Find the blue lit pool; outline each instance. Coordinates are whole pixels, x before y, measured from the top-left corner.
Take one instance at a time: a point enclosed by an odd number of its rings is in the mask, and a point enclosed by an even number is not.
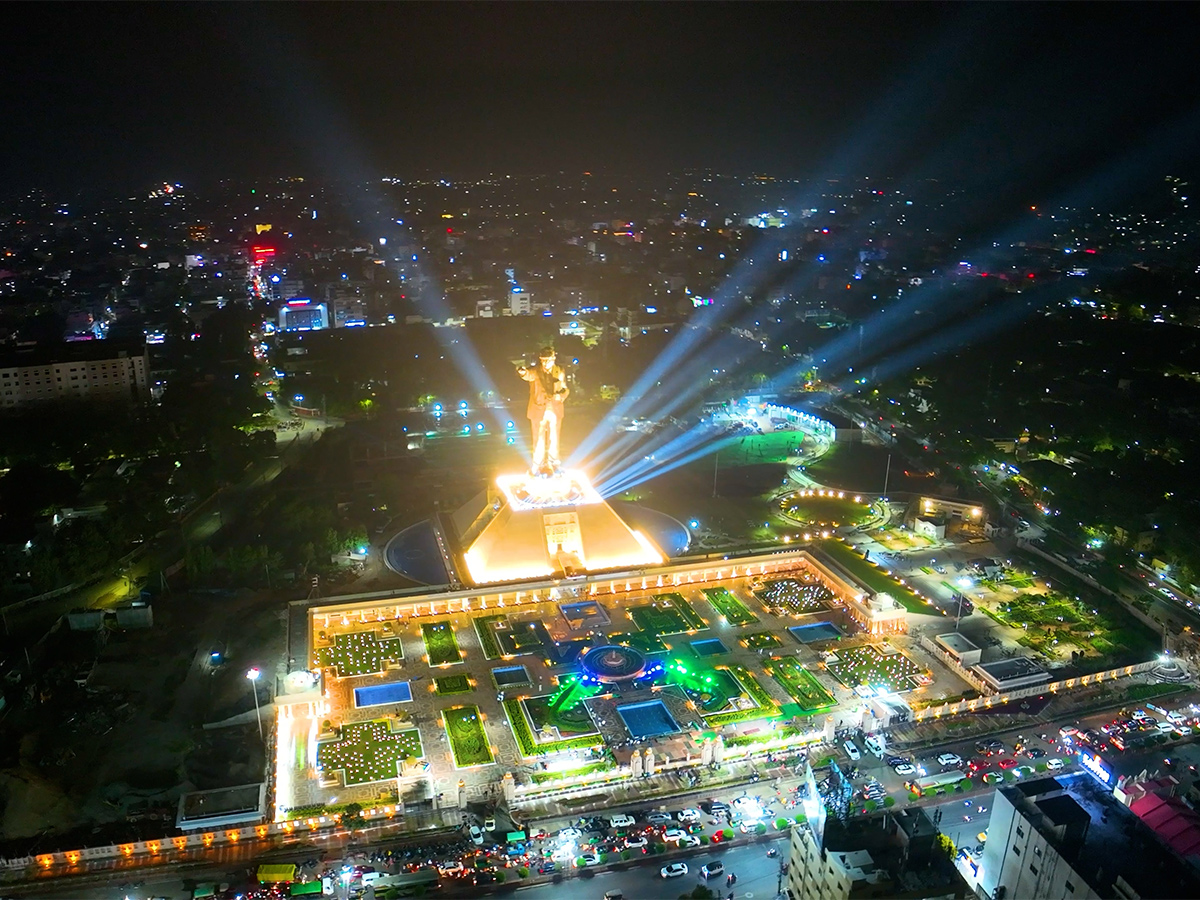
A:
[[[397,703],[411,702],[412,696],[409,681],[400,681],[384,684],[365,686],[354,689],[354,700],[356,708],[362,708]]]
[[[654,700],[617,707],[618,712],[631,736],[637,739],[645,739],[678,732],[680,728],[662,701]]]
[[[830,622],[821,622],[806,625],[792,626],[787,629],[797,640],[805,644],[822,641],[837,639],[844,636],[840,629]]]
[[[726,653],[728,650],[724,644],[718,639],[713,638],[689,642],[692,649],[698,656],[704,657]]]

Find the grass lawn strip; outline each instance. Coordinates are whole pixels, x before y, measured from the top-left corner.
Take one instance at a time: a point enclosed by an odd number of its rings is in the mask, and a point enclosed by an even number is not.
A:
[[[403,657],[402,642],[397,638],[380,639],[376,630],[335,634],[333,646],[317,648],[316,663],[323,668],[334,667],[339,678],[376,674],[383,672],[388,662],[399,662]]]
[[[716,587],[714,588],[703,588],[702,593],[714,608],[730,625],[741,626],[750,624],[758,621],[757,617],[735,596],[726,587]]]
[[[765,718],[774,718],[780,715],[780,708],[749,670],[742,666],[731,665],[725,670],[733,675],[744,691],[756,704],[755,708],[720,713],[703,717],[705,724],[710,727],[718,727],[739,722]]]
[[[442,696],[472,692],[473,688],[469,677],[464,674],[435,677],[436,693]]]
[[[320,742],[317,748],[317,768],[324,773],[342,771],[346,786],[393,779],[399,775],[398,763],[407,759],[421,759],[424,755],[418,729],[411,729],[395,732],[390,727],[394,720],[380,719],[343,725],[338,730],[338,739]]]
[[[821,542],[818,546],[818,552],[826,555],[871,591],[876,593],[883,592],[888,594],[908,611],[930,615],[931,604],[889,575],[872,562],[863,558],[860,552],[840,541],[830,540]]]
[[[822,686],[813,673],[803,666],[794,657],[786,657],[766,663],[766,668],[772,676],[797,703],[806,711],[813,711],[834,706],[835,698]]]
[[[662,604],[668,604],[680,614],[692,630],[701,630],[707,628],[707,624],[700,616],[682,594],[675,592],[656,595],[655,600]]]
[[[503,614],[495,615],[481,616],[473,618],[473,624],[486,659],[491,660],[499,659],[503,654],[496,637],[495,624],[506,620],[507,616]]]
[[[447,621],[421,624],[422,633],[430,666],[449,664],[462,662],[462,655],[458,647],[451,622]]]
[[[495,761],[484,730],[477,706],[467,706],[442,710],[443,723],[449,738],[456,767],[465,768],[490,764]]]

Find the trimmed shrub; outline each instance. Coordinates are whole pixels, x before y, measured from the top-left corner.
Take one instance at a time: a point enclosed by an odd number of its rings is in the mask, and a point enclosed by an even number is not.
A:
[[[962,780],[959,784],[958,787],[965,791],[973,790],[974,785],[971,779],[967,778]]]
[[[631,858],[631,851],[628,849],[623,849],[620,854],[622,860],[625,861]]]
[[[723,829],[719,832],[722,840],[730,840],[735,836],[733,831],[730,829]]]
[[[1039,762],[1035,766],[1035,771],[1039,773],[1045,773],[1048,769],[1047,764]]]
[[[505,882],[506,874],[504,870],[497,870],[495,873],[495,879],[497,883],[501,883]]]
[[[518,877],[525,878],[529,876],[530,870],[526,867],[519,867],[517,870]]]
[[[763,823],[759,823],[755,828],[755,835],[762,835],[767,833],[767,826]]]
[[[920,797],[919,793],[914,792],[910,792],[909,797],[910,801],[917,801]]]
[[[787,828],[791,824],[788,819],[784,817],[776,818],[775,824],[776,830],[783,830]]]
[[[877,805],[876,801],[872,799],[868,799],[864,804],[864,810],[867,812],[872,812],[877,809]]]
[[[889,808],[894,806],[896,802],[894,797],[889,796],[884,799],[883,804],[885,808]]]
[[[708,835],[700,835],[700,841],[702,846],[710,843],[710,839]]]

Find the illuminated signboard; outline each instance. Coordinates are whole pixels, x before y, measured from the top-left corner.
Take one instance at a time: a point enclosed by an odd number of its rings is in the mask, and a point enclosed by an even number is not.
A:
[[[1084,751],[1080,751],[1079,760],[1082,767],[1096,778],[1102,783],[1107,786],[1111,785],[1113,778],[1111,771],[1098,755]]]

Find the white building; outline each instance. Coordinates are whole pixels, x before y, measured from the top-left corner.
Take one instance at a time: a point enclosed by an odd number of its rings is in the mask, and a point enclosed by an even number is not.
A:
[[[69,343],[53,347],[18,351],[0,358],[0,409],[14,409],[38,403],[66,398],[141,403],[148,398],[146,349],[144,345],[135,348],[101,341]]]

